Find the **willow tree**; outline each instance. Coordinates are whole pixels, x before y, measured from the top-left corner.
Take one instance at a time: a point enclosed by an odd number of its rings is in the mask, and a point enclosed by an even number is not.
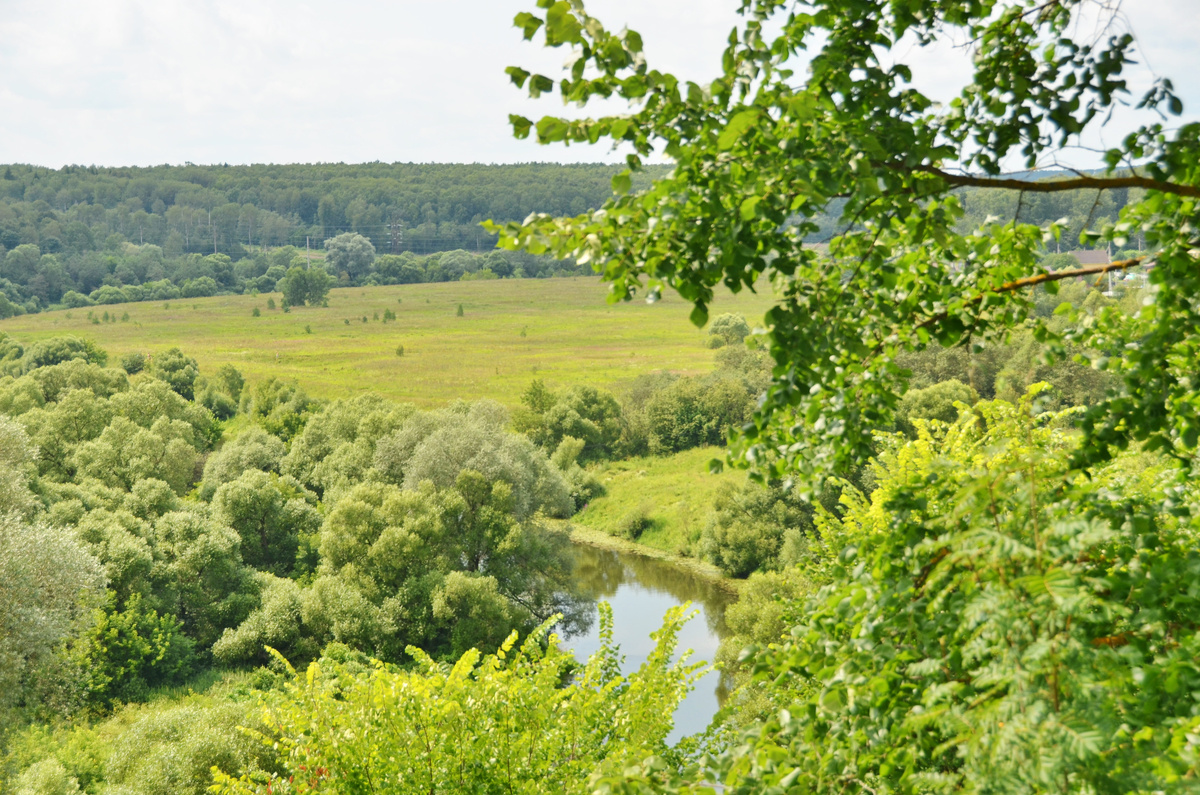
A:
[[[1098,0],[741,0],[742,23],[730,33],[719,76],[703,86],[651,68],[636,31],[611,32],[576,0],[539,0],[537,13],[519,13],[515,22],[528,38],[573,51],[561,80],[510,66],[507,73],[533,96],[552,95],[580,106],[600,97],[628,100],[631,112],[595,117],[510,117],[516,137],[574,144],[608,141],[631,150],[627,169],[613,177],[614,196],[597,211],[563,219],[540,215],[498,228],[503,246],[591,262],[611,285],[614,301],[673,288],[694,306],[692,321],[703,326],[717,286],[752,290],[764,274],[775,281],[780,297],[766,316],[775,375],[759,413],[740,433],[734,450],[765,474],[814,485],[869,455],[873,430],[890,424],[907,379],[896,355],[930,346],[973,346],[1028,322],[1058,356],[1069,342],[1104,352],[1138,341],[1121,356],[1096,356],[1093,365],[1120,373],[1120,388],[1084,417],[1079,463],[1099,463],[1136,438],[1161,449],[1191,448],[1200,436],[1200,403],[1189,381],[1197,353],[1196,199],[1200,194],[1200,124],[1166,125],[1184,109],[1169,80],[1158,78],[1143,96],[1130,96],[1126,77],[1135,55],[1135,39],[1126,32],[1079,38],[1077,31],[1112,31],[1115,25],[1074,25],[1086,12],[1112,23],[1117,11]],[[1139,188],[1141,198],[1126,205],[1115,222],[1087,233],[1087,241],[1122,246],[1141,234],[1153,256],[1052,273],[1040,268],[1041,257],[1063,229],[1000,218],[962,232],[963,206],[955,190],[966,186],[1009,191],[1021,197],[1063,191]],[[1111,311],[1058,335],[1031,313],[1034,286],[1149,265],[1150,303],[1134,318]],[[1159,120],[1131,129],[1118,146],[1103,153],[1104,169],[1059,179],[1014,178],[1001,173],[1006,164],[1034,169],[1106,122],[1120,103],[1133,103]],[[966,40],[973,55],[958,98],[938,104],[912,82],[911,45]],[[841,232],[831,238],[827,257],[802,242],[819,229],[815,218],[840,205]],[[675,168],[643,190],[631,191],[631,177],[651,155],[669,157]]]
[[[734,439],[731,457],[809,493],[881,450],[871,500],[846,489],[844,517],[821,517],[826,585],[794,605],[795,626],[770,649],[749,657],[777,708],[702,767],[682,772],[658,759],[594,782],[599,792],[714,791],[825,793],[1065,793],[1194,792],[1200,772],[1200,553],[1200,494],[1193,473],[1200,414],[1194,371],[1200,356],[1200,248],[1196,241],[1200,124],[1166,125],[1184,110],[1168,79],[1157,79],[1142,96],[1130,96],[1126,74],[1135,60],[1135,39],[1116,30],[1117,4],[1084,0],[744,0],[716,78],[702,86],[650,68],[635,31],[610,32],[578,2],[538,0],[539,11],[516,16],[524,36],[573,51],[561,80],[511,67],[514,83],[582,105],[597,97],[629,100],[631,112],[590,118],[512,116],[515,135],[544,142],[613,143],[632,150],[603,208],[572,218],[536,216],[500,229],[502,245],[594,263],[618,300],[673,289],[694,305],[692,321],[703,326],[716,288],[752,289],[768,276],[778,296],[765,321],[775,371],[761,407]],[[1036,410],[1037,387],[1020,405],[982,404],[952,427],[920,427],[917,442],[879,440],[878,429],[890,426],[909,377],[897,357],[920,349],[996,343],[1017,327],[1030,327],[1052,356],[1075,355],[1116,377],[1103,401],[1053,418]],[[1063,228],[1021,223],[1020,207],[1031,195],[1085,189],[1096,194],[1137,187],[1115,221],[1084,233],[1086,242],[1122,247],[1143,234],[1150,256],[1050,272],[1041,263]],[[1149,287],[1136,314],[1106,309],[1053,326],[1033,313],[1033,288],[1137,267],[1147,268]],[[1158,115],[1103,154],[1104,168],[1051,180],[1004,175],[1012,164],[1032,170],[1105,125],[1123,101]],[[938,105],[914,83],[907,59],[914,46],[966,40],[973,57],[956,100]],[[958,190],[966,186],[1015,194],[1015,216],[968,226]],[[653,154],[670,158],[674,170],[635,192],[631,178]],[[803,244],[834,207],[841,223],[826,255]]]

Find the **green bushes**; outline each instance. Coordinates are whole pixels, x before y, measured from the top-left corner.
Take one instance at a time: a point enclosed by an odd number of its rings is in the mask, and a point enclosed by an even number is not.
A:
[[[910,389],[901,400],[897,411],[898,427],[902,431],[915,438],[916,432],[914,423],[919,420],[938,420],[949,424],[960,416],[956,404],[972,405],[979,399],[975,390],[956,379],[950,379],[924,388]]]
[[[109,707],[115,702],[132,702],[144,700],[152,688],[178,683],[189,673],[194,662],[194,642],[183,633],[181,623],[173,616],[160,614],[144,605],[141,594],[133,593],[121,609],[117,609],[115,594],[110,592],[109,603],[95,624],[86,635],[81,658],[81,669],[86,679],[89,698],[98,705]]]
[[[797,548],[813,531],[813,508],[793,493],[777,487],[765,488],[753,482],[737,488],[726,485],[719,490],[713,505],[713,516],[704,530],[699,547],[701,557],[721,569],[727,576],[744,578],[756,571],[768,571],[797,562]]]
[[[740,344],[750,332],[750,328],[744,317],[735,314],[725,313],[713,319],[709,325],[709,336],[707,342],[707,348],[719,348],[728,345]]]
[[[514,631],[492,656],[470,650],[451,668],[436,662],[415,648],[410,650],[418,665],[410,672],[327,659],[296,676],[283,693],[268,697],[269,737],[278,739],[284,770],[272,775],[218,775],[216,792],[226,795],[287,791],[290,782],[331,791],[370,791],[372,782],[397,782],[402,789],[426,792],[592,792],[588,779],[600,771],[616,772],[650,754],[671,755],[666,743],[676,705],[698,675],[694,665],[671,661],[684,617],[682,607],[670,610],[645,662],[627,677],[620,677],[620,656],[611,641],[611,616],[602,612],[602,648],[582,668],[560,647],[546,624],[536,630],[518,647]],[[574,685],[561,687],[569,676]]]
[[[623,515],[618,521],[613,530],[614,535],[632,541],[637,541],[653,524],[650,515],[653,506],[647,502],[643,502]]]
[[[1076,791],[1190,791],[1195,716],[1190,701],[1200,679],[1200,638],[1195,629],[1200,603],[1190,585],[1200,567],[1194,516],[1197,488],[1169,464],[1144,454],[1125,455],[1081,478],[1070,466],[1073,434],[1053,429],[1062,417],[1035,413],[1032,393],[1019,405],[984,401],[951,426],[917,427],[918,440],[889,437],[874,467],[878,488],[868,497],[845,492],[843,516],[819,515],[816,523],[827,551],[808,564],[813,578],[789,604],[793,628],[754,660],[770,707],[762,721],[729,740],[726,751],[697,780],[753,789],[774,778],[764,761],[785,765],[797,787],[818,792],[831,763],[860,777],[873,789],[910,792],[938,791],[944,781],[956,790],[1010,793]]]
[[[146,365],[146,356],[138,352],[134,352],[123,355],[121,359],[121,367],[128,375],[134,375],[144,370]]]

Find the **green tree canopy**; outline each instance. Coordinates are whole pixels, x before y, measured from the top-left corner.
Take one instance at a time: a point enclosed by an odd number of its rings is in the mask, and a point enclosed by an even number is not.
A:
[[[651,67],[636,31],[612,32],[575,1],[537,4],[542,11],[517,15],[523,34],[575,53],[561,82],[511,66],[508,74],[535,97],[552,94],[583,105],[593,98],[616,96],[634,103],[630,113],[578,118],[512,116],[514,134],[544,143],[609,141],[633,149],[627,171],[613,178],[614,196],[600,210],[562,219],[543,215],[500,228],[502,246],[590,262],[613,284],[613,300],[673,288],[694,305],[693,322],[704,325],[717,284],[739,291],[769,275],[783,292],[765,320],[777,374],[756,417],[735,448],[769,477],[795,477],[814,486],[871,455],[873,429],[890,425],[908,377],[896,356],[931,346],[965,346],[1002,335],[1031,316],[1030,288],[1084,273],[1134,267],[1150,260],[1047,272],[1041,264],[1046,248],[1064,229],[993,218],[964,231],[960,187],[969,186],[1041,196],[1085,187],[1099,193],[1136,188],[1145,191],[1086,240],[1124,247],[1136,230],[1153,250],[1153,303],[1131,318],[1111,311],[1057,333],[1033,318],[1038,337],[1062,356],[1064,340],[1102,351],[1138,338],[1137,355],[1093,359],[1120,377],[1119,388],[1084,417],[1080,460],[1100,461],[1136,438],[1163,449],[1200,439],[1200,402],[1191,397],[1189,362],[1198,358],[1194,297],[1200,282],[1192,237],[1200,124],[1147,123],[1104,154],[1106,170],[1071,178],[1006,178],[999,172],[1009,162],[1033,169],[1047,156],[1106,123],[1108,110],[1127,100],[1172,116],[1183,111],[1168,79],[1157,79],[1143,95],[1129,96],[1129,67],[1135,60],[1135,42],[1129,33],[1095,35],[1073,25],[1081,13],[1113,13],[1088,0],[961,3],[814,0],[796,8],[779,0],[743,0],[743,25],[730,37],[719,74],[708,84],[689,83]],[[935,104],[913,81],[901,42],[925,44],[957,37],[970,42],[975,59],[957,99]],[[655,152],[673,159],[675,168],[645,189],[631,190],[631,178]],[[836,205],[841,227],[824,254],[803,243],[821,228],[817,218]]]
[[[353,233],[345,233],[324,241],[327,267],[337,274],[344,272],[354,279],[366,276],[375,260],[376,249],[370,240],[361,235]]]

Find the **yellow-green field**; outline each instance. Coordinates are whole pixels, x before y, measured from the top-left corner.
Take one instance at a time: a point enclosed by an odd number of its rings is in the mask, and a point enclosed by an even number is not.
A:
[[[649,525],[637,540],[641,544],[673,554],[696,555],[696,545],[704,528],[711,519],[713,496],[723,483],[738,485],[747,479],[744,471],[728,468],[718,474],[710,474],[707,463],[715,458],[724,459],[725,449],[705,446],[662,457],[653,456],[606,462],[597,466],[595,470],[607,493],[595,499],[570,521],[574,524],[613,534],[633,515],[644,516]]]
[[[281,295],[233,296],[135,303],[25,315],[0,321],[0,329],[24,343],[64,333],[92,339],[117,362],[122,354],[135,351],[153,354],[176,345],[198,360],[202,374],[230,362],[252,382],[270,376],[296,380],[314,397],[337,398],[368,390],[423,406],[439,405],[451,399],[490,397],[512,405],[534,377],[554,386],[582,383],[618,390],[637,375],[662,369],[693,374],[711,369],[714,352],[703,346],[704,334],[688,322],[689,305],[672,295],[651,306],[640,300],[612,306],[606,302],[606,286],[593,277],[538,280],[504,280],[336,289],[329,294],[329,306],[293,308],[290,313],[266,308],[269,297],[279,306]],[[710,312],[738,312],[756,326],[769,305],[769,295],[720,295]],[[92,324],[89,314],[129,315],[129,321]],[[398,318],[385,324],[380,319],[389,308]],[[460,303],[465,314],[455,316]],[[257,306],[262,316],[251,316]]]

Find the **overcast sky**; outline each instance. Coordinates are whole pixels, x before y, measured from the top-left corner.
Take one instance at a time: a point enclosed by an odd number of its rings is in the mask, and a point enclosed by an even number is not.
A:
[[[342,0],[338,3],[285,0],[0,0],[0,160],[58,167],[65,164],[138,165],[191,162],[202,163],[415,161],[420,162],[514,162],[536,160],[612,160],[605,147],[544,147],[511,138],[506,116],[513,111],[532,116],[561,109],[555,101],[530,102],[508,83],[503,67],[517,63],[556,75],[566,52],[546,52],[524,41],[510,23],[514,13],[534,7],[533,0]],[[588,9],[614,29],[626,24],[642,33],[651,65],[703,83],[717,76],[721,46],[736,20],[736,0],[590,0]],[[1192,118],[1199,105],[1200,0],[1125,0],[1122,7],[1155,73],[1174,77]],[[917,82],[937,98],[947,98],[965,63],[961,48],[917,52]]]

